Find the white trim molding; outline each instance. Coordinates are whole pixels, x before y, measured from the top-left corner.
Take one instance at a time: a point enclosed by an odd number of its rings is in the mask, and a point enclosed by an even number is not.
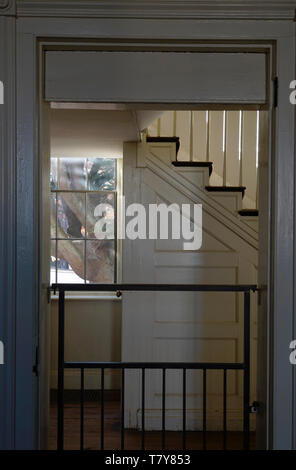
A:
[[[134,18],[197,19],[214,19],[219,20],[232,19],[244,19],[259,20],[263,19],[276,20],[295,20],[296,0],[284,1],[256,0],[250,0],[246,1],[242,0],[183,0],[181,3],[180,0],[17,0],[17,10],[18,16],[43,17],[118,18]],[[2,0],[2,3],[7,3],[7,0]]]

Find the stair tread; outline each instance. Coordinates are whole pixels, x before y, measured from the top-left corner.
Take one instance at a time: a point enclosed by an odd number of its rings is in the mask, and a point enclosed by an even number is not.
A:
[[[244,192],[246,188],[245,186],[206,186],[205,188],[209,191],[217,192],[221,191],[222,192]]]
[[[195,168],[208,168],[209,170],[209,176],[211,176],[213,169],[213,164],[212,162],[198,161],[177,161],[177,160],[172,162],[173,166],[178,167],[184,168],[188,167]]]
[[[151,143],[155,142],[164,143],[166,142],[173,143],[171,142],[176,143],[176,159],[180,146],[180,138],[178,137],[173,136],[173,137],[166,136],[158,137],[151,136],[147,136],[146,138],[146,142],[151,142]]]
[[[239,212],[239,215],[247,217],[250,216],[248,217],[258,216],[259,214],[259,213],[258,209],[243,209],[237,212]]]
[[[175,166],[184,166],[201,167],[209,167],[213,165],[213,163],[212,162],[198,161],[174,161],[171,163]]]

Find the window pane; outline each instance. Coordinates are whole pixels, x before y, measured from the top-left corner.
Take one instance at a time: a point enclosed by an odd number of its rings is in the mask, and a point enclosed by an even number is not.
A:
[[[88,193],[86,201],[87,201],[87,219],[86,224],[87,234],[87,238],[96,238],[100,239],[105,237],[109,239],[114,239],[115,225],[114,210],[114,206],[115,198],[114,193],[109,193]]]
[[[58,241],[58,278],[58,283],[84,283],[84,241],[72,241],[66,240],[64,241]]]
[[[55,283],[57,282],[56,277],[56,241],[52,240],[51,242],[51,246],[50,265],[50,284]]]
[[[58,158],[58,189],[67,190],[86,190],[86,159],[74,158]]]
[[[50,223],[51,227],[50,228],[51,238],[56,238],[56,193],[52,193],[51,196],[51,218]]]
[[[58,193],[58,232],[57,230],[58,238],[83,238],[85,235],[85,194],[77,193]]]
[[[88,190],[116,190],[116,183],[115,178],[116,174],[115,170],[116,166],[116,159],[100,158],[92,158],[87,160],[88,184]]]
[[[51,158],[50,177],[50,186],[52,190],[53,190],[57,189],[58,181],[58,167],[57,158]]]
[[[98,240],[94,241],[86,241],[86,280],[92,283],[114,283],[114,270],[115,258],[114,241],[106,240]]]

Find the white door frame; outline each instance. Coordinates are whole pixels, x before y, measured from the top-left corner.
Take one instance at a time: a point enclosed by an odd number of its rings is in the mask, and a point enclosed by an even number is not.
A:
[[[7,359],[11,365],[6,374],[7,391],[14,389],[14,403],[4,425],[11,431],[3,445],[7,447],[32,448],[39,446],[38,429],[38,384],[32,372],[32,366],[35,361],[35,345],[38,334],[41,288],[39,284],[41,239],[40,226],[40,147],[39,130],[40,120],[39,105],[42,92],[41,80],[42,53],[40,38],[65,38],[85,45],[84,41],[101,40],[121,43],[126,40],[138,43],[144,40],[173,41],[215,41],[223,47],[229,41],[242,41],[254,48],[255,42],[269,46],[272,40],[276,52],[274,65],[279,79],[279,105],[273,124],[274,143],[271,154],[269,224],[273,251],[270,250],[269,307],[267,339],[268,361],[266,431],[268,448],[291,448],[296,445],[293,429],[295,425],[295,386],[292,379],[295,372],[289,363],[289,342],[296,336],[294,314],[294,285],[295,229],[293,220],[295,200],[294,163],[294,109],[289,102],[289,84],[295,77],[295,56],[294,23],[285,20],[291,15],[290,10],[282,14],[283,21],[239,21],[235,20],[217,21],[217,15],[212,14],[213,21],[203,21],[176,10],[172,17],[155,21],[145,12],[137,18],[131,13],[124,18],[119,18],[116,8],[111,11],[107,19],[101,9],[93,19],[75,18],[72,9],[68,10],[69,20],[65,20],[65,10],[58,12],[52,2],[43,2],[47,8],[39,10],[30,2],[20,2],[19,17],[15,19],[15,1],[5,15],[5,28],[1,28],[1,39],[13,38],[17,27],[16,57],[17,81],[16,94],[10,83],[10,105],[17,98],[16,116],[10,111],[8,125],[12,130],[17,122],[17,162],[16,183],[8,189],[10,197],[17,202],[16,218],[17,222],[16,241],[16,272],[11,265],[8,272],[16,274],[16,305],[7,312],[13,315],[6,333],[10,341]],[[8,156],[14,161],[14,132],[9,132],[5,138],[9,149]],[[14,259],[13,236],[10,242],[1,226],[10,251],[7,255],[10,261]],[[7,51],[1,51],[10,72],[14,78],[14,64],[7,60]],[[7,299],[11,302],[15,292],[9,292]],[[260,9],[259,19],[266,13],[266,9]],[[59,47],[59,41],[52,39],[51,44]],[[244,17],[255,17],[250,11]],[[12,176],[5,167],[7,178]],[[15,323],[15,337],[11,334]],[[223,12],[226,19],[227,13],[228,6]],[[50,19],[49,15],[62,17]],[[163,13],[159,12],[158,17],[163,18]],[[2,403],[8,404],[8,397]]]

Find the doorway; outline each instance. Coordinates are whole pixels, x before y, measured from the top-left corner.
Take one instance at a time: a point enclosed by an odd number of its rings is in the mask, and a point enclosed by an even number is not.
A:
[[[256,101],[256,98],[258,102],[256,106],[254,107],[259,107],[264,106],[263,102],[267,99],[266,88],[267,87],[264,87],[264,91],[262,87],[260,90],[256,90],[256,93],[260,93],[257,96],[257,98],[252,97],[249,101],[254,100]],[[49,101],[50,97],[50,94],[52,89],[49,88],[48,94],[49,93],[47,100],[48,99]],[[72,95],[74,100],[75,98],[74,99],[75,94],[75,91],[72,90],[73,95]],[[196,109],[198,109],[198,105],[196,103]],[[261,70],[259,66],[258,68],[259,72]],[[53,83],[52,80],[50,81],[51,85]],[[227,97],[229,98],[227,99],[231,101],[231,98]],[[151,110],[151,103],[149,106]],[[65,91],[62,91],[62,93],[65,93]],[[162,104],[163,108],[165,105]],[[203,107],[206,106],[204,103]],[[61,99],[59,96],[58,99]],[[53,70],[51,69],[49,68],[49,70]],[[260,80],[259,78],[259,82],[260,84]],[[56,95],[55,95],[56,97],[58,96]],[[136,108],[138,106],[137,104]],[[250,105],[253,106],[255,106],[254,105]],[[214,106],[216,105],[211,105]]]
[[[217,204],[221,212],[225,211],[224,217],[239,217],[240,221],[249,237],[248,243],[255,243],[258,220],[258,191],[259,141],[260,131],[265,132],[263,114],[255,111],[226,111],[216,110],[206,111],[173,110],[154,113],[160,116],[153,120],[152,110],[148,112],[151,122],[138,145],[147,144],[154,156],[158,154],[160,159],[165,161],[164,153],[173,146],[169,139],[179,137],[181,146],[170,164],[175,170],[174,176],[182,178],[196,185],[201,191],[209,193],[210,198],[205,204]],[[121,341],[121,310],[118,306],[118,299],[114,298],[84,298],[78,294],[76,298],[70,297],[68,301],[71,323],[66,342],[72,345],[68,352],[73,360],[117,361],[121,359],[120,345]],[[86,113],[78,118],[77,122],[83,122],[82,126],[75,128],[74,109],[89,108],[88,104],[72,104],[70,113],[61,112],[62,118],[57,117],[57,109],[65,110],[69,105],[52,105],[53,112],[52,133],[54,137],[52,147],[52,179],[54,184],[63,179],[58,177],[58,166],[62,175],[66,174],[62,159],[66,159],[69,175],[74,164],[73,173],[90,167],[87,162],[80,161],[83,151],[79,149],[84,139],[90,147],[84,152],[92,158],[98,158],[98,153],[91,155],[91,135],[85,137],[83,129],[90,129]],[[214,274],[217,283],[225,282],[225,276],[230,275],[228,282],[236,282],[246,284],[257,284],[256,270],[258,262],[255,254],[253,264],[247,266],[246,259],[250,257],[250,251],[244,252],[243,246],[238,257],[229,252],[229,246],[237,244],[233,234],[220,239],[212,226],[213,222],[206,221],[202,268],[220,270],[222,277],[220,281]],[[79,374],[68,374],[66,387],[68,400],[68,419],[76,436],[72,443],[79,442],[79,413],[77,407],[79,400]],[[191,328],[202,320],[213,325],[217,332],[207,333],[212,341],[216,335],[221,343],[221,332],[217,322],[222,322],[218,306],[222,299],[217,299],[209,305],[209,299],[203,299],[206,308],[199,319],[194,318],[194,310],[186,313],[193,318],[182,319]],[[95,405],[99,400],[100,379],[99,374],[91,374],[86,379],[86,393],[90,407],[89,420],[100,418]],[[105,385],[110,391],[110,407],[109,412],[114,421],[112,425],[116,426],[117,421],[114,415],[119,415],[120,377],[113,374],[107,378],[110,383]],[[255,384],[256,349],[253,345],[256,341],[256,298],[253,298],[252,305],[253,318],[252,329],[252,400],[256,399]],[[238,360],[241,349],[229,354],[229,346],[222,343],[220,353],[218,344],[215,348],[203,347],[198,352],[208,355],[210,349],[213,349],[213,356],[226,354],[225,360]],[[228,316],[222,320],[230,323],[236,318],[235,322],[241,322],[242,318],[239,312],[240,307],[235,304],[240,301],[236,297],[227,299]],[[103,334],[104,340],[102,351],[96,350],[92,356],[90,334],[96,329]],[[239,431],[239,424],[232,418],[232,426],[234,448],[239,448],[242,437]],[[53,300],[53,313],[52,338],[55,338],[52,344],[52,351],[57,350],[56,317],[57,301]],[[164,244],[156,249],[159,256],[169,249],[173,253],[177,253],[176,247],[168,246]],[[217,424],[221,417],[218,412],[217,417],[212,417],[211,432],[215,433],[220,428]],[[104,122],[112,121],[108,117],[108,111],[104,110],[103,117],[97,112],[95,121],[99,123],[101,118]],[[249,190],[243,199],[241,188],[246,181],[250,182]],[[63,266],[55,266],[55,276],[65,275]],[[57,208],[58,192],[66,190],[56,186],[53,191],[55,195],[55,206]],[[234,391],[239,389],[238,378],[230,378]],[[214,270],[210,277],[202,279],[203,283],[212,283]],[[55,244],[52,256],[57,263],[57,249]],[[135,354],[127,349],[128,341],[124,347],[124,354]],[[216,258],[215,267],[209,259],[213,254]],[[57,243],[65,241],[53,236],[52,241]],[[101,140],[93,144],[97,153]],[[129,150],[125,149],[126,160],[130,160]],[[210,379],[214,387],[217,380],[214,376]],[[195,306],[200,304],[200,300],[192,299]],[[53,375],[57,378],[57,368],[54,366]],[[217,260],[220,255],[222,264],[218,267]],[[210,392],[208,403],[213,399],[213,392]],[[197,379],[193,379],[192,386],[196,388]],[[57,365],[57,360],[53,357],[51,363]],[[66,232],[72,233],[70,227],[65,227]],[[210,439],[216,440],[217,436],[211,434]],[[231,269],[237,273],[232,279]],[[206,317],[210,312],[211,318],[209,323]],[[112,328],[106,324],[106,320],[113,324]],[[54,281],[63,282],[65,281],[56,277]],[[114,431],[113,440],[119,439]],[[86,351],[84,346],[88,341],[89,347]],[[106,147],[101,156],[106,157]],[[252,429],[255,429],[254,419],[252,419]],[[249,171],[243,176],[244,167]],[[201,282],[201,279],[194,278],[194,282]],[[59,131],[65,140],[61,142]],[[67,124],[70,130],[69,137],[67,133]],[[51,397],[56,400],[54,390]],[[180,326],[180,319],[174,319]],[[83,314],[83,318],[84,332],[81,323]],[[65,243],[73,243],[73,238]],[[91,106],[93,113],[96,105]],[[110,351],[110,356],[106,355],[106,351]],[[235,400],[235,391],[231,398]],[[266,143],[266,136],[261,140]],[[168,322],[162,317],[161,322]],[[240,166],[243,160],[245,167]],[[237,258],[241,258],[238,266]],[[97,313],[99,307],[100,320]],[[52,388],[56,389],[56,381]],[[220,176],[218,172],[219,166],[221,171]],[[76,138],[79,144],[74,144]],[[88,315],[90,321],[85,321]],[[167,324],[168,332],[171,326]],[[135,432],[135,442],[138,438]],[[217,166],[213,174],[213,167]],[[200,331],[201,336],[206,333]],[[240,399],[239,392],[236,399]],[[135,427],[134,422],[129,425]],[[126,123],[126,114],[123,119]],[[210,185],[209,178],[213,181]],[[123,328],[128,329],[128,324]],[[210,326],[206,325],[201,330]],[[196,357],[195,352],[191,357]],[[72,187],[72,193],[76,189]],[[176,262],[172,265],[176,268]],[[195,141],[197,134],[199,138]],[[57,215],[55,210],[55,220]],[[116,306],[114,311],[114,301]],[[152,438],[157,439],[157,435]]]

